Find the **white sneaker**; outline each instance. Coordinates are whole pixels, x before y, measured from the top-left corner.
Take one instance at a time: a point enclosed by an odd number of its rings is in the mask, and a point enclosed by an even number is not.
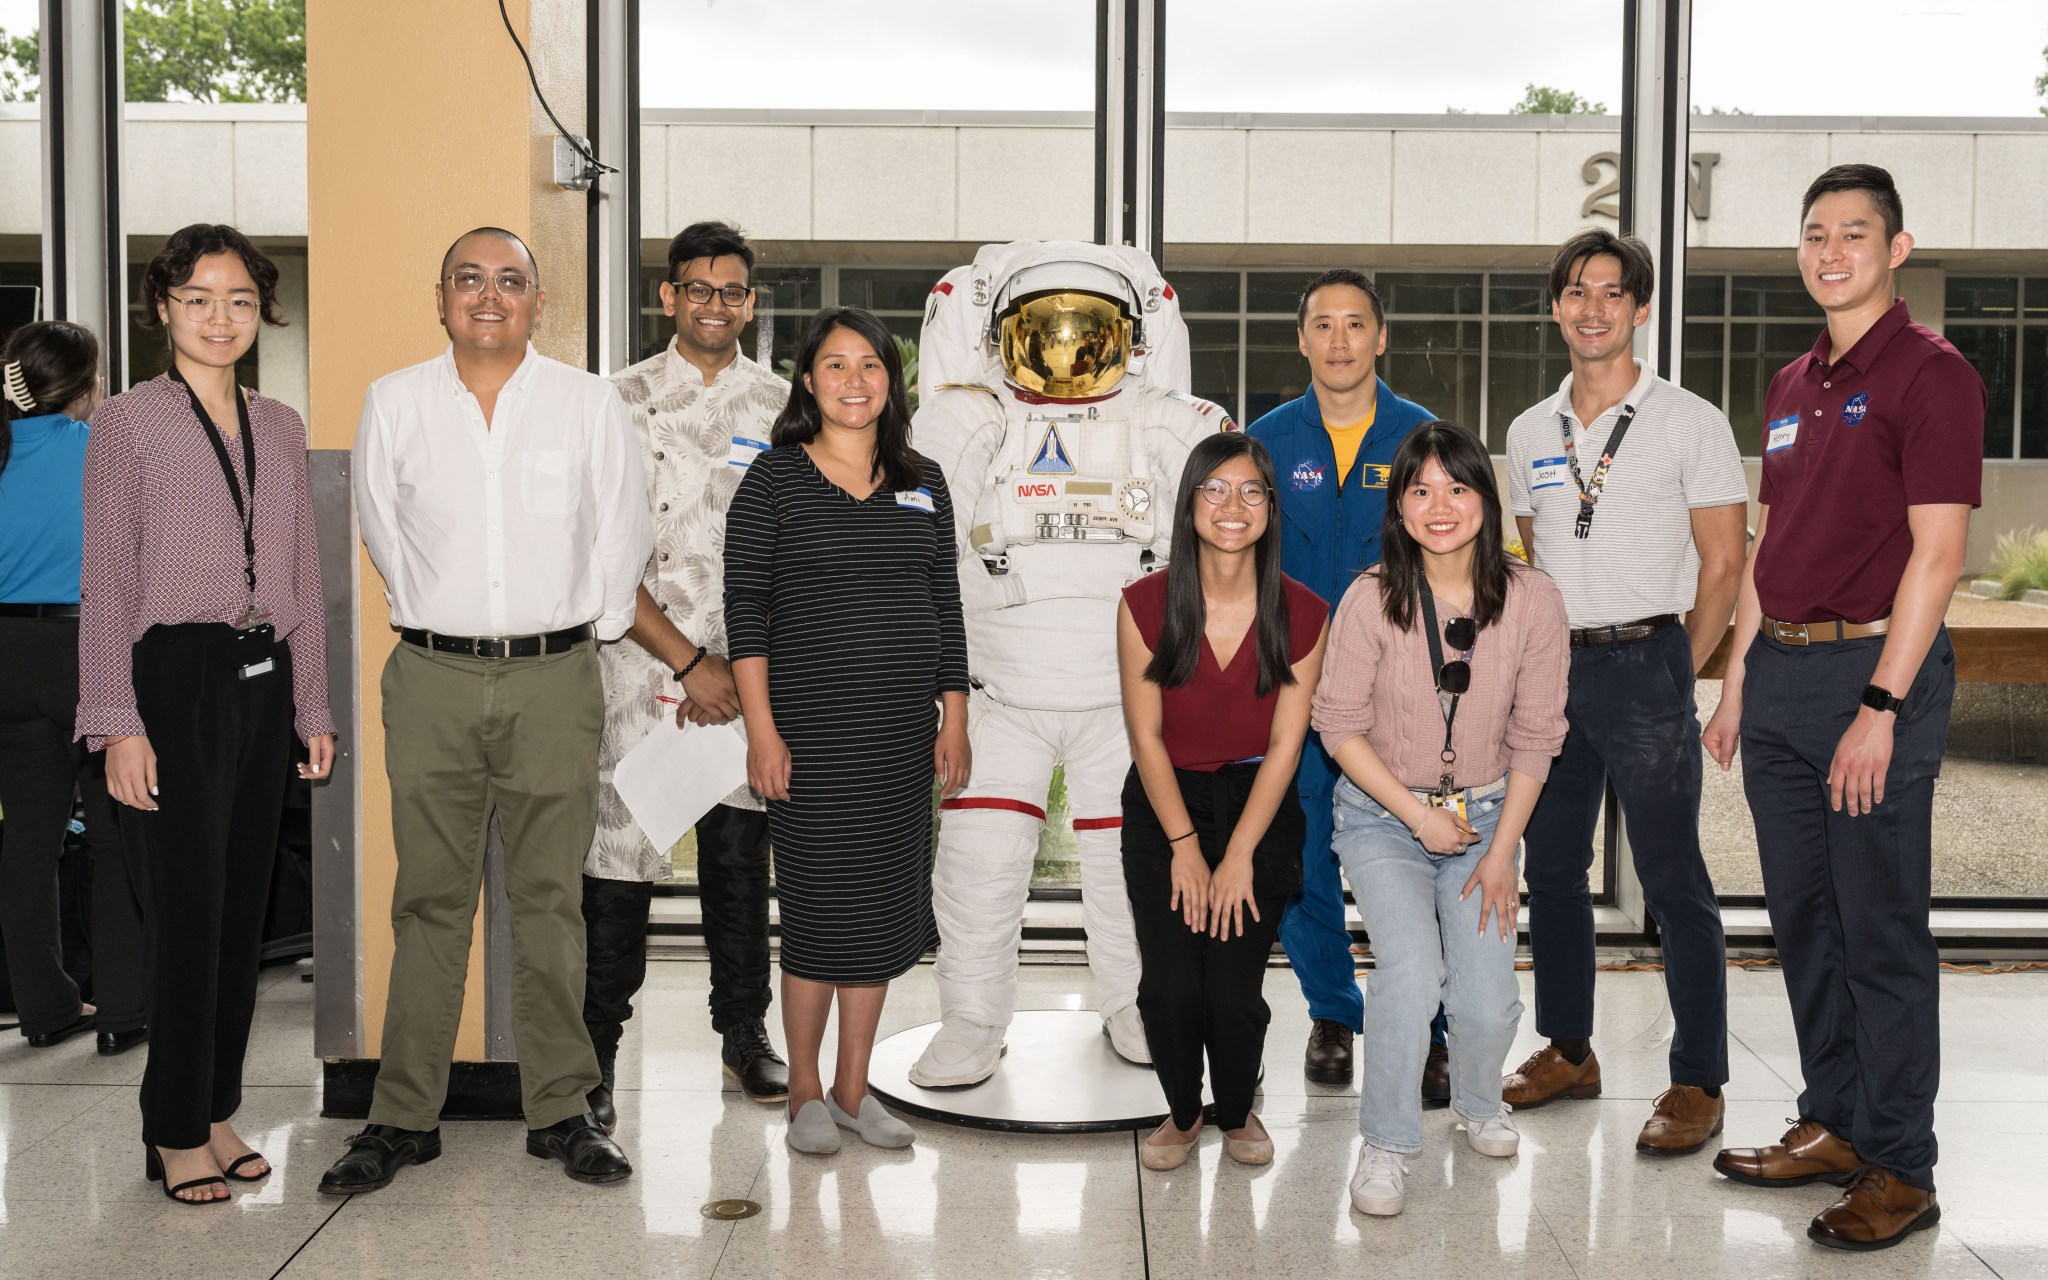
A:
[[[963,1019],[947,1019],[907,1074],[911,1082],[924,1088],[956,1088],[978,1084],[993,1074],[1005,1050],[1004,1029],[988,1026]]]
[[[1110,1040],[1114,1051],[1126,1061],[1141,1066],[1151,1066],[1152,1060],[1141,1016],[1135,1005],[1130,1005],[1103,1020],[1104,1033]]]
[[[1393,1216],[1401,1213],[1405,1203],[1405,1156],[1367,1143],[1362,1146],[1356,1169],[1349,1183],[1352,1206],[1359,1212],[1373,1216]]]
[[[1471,1148],[1480,1154],[1498,1158],[1512,1157],[1517,1153],[1519,1142],[1519,1131],[1512,1117],[1512,1107],[1504,1101],[1496,1114],[1483,1120],[1477,1120],[1460,1115]]]

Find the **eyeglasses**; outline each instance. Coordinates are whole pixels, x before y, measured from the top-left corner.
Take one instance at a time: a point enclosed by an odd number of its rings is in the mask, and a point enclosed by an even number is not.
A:
[[[238,325],[253,324],[259,317],[261,309],[259,300],[241,297],[215,298],[200,296],[178,297],[166,294],[167,301],[176,305],[183,315],[194,322],[202,322],[212,317],[223,308],[225,316],[230,322]]]
[[[708,304],[716,294],[728,307],[737,308],[744,304],[752,292],[751,286],[733,285],[717,287],[703,281],[693,281],[685,283],[671,282],[689,302],[699,305]]]
[[[489,283],[501,297],[519,297],[525,295],[532,286],[532,281],[524,275],[514,272],[505,272],[494,275],[476,270],[459,270],[446,275],[445,280],[454,293],[461,295],[476,295],[482,293]]]
[[[1263,482],[1250,481],[1235,485],[1224,479],[1210,479],[1201,483],[1197,488],[1211,506],[1221,506],[1235,490],[1246,506],[1255,507],[1263,505],[1267,500],[1269,489]]]
[[[1450,619],[1444,625],[1444,637],[1447,647],[1455,652],[1468,653],[1476,644],[1476,622],[1469,615]],[[1461,695],[1469,691],[1471,671],[1469,662],[1462,657],[1445,663],[1438,672],[1438,689],[1452,695]]]

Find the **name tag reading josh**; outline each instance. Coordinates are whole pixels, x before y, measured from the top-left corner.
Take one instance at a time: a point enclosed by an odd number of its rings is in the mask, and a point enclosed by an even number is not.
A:
[[[1562,456],[1535,459],[1531,463],[1530,483],[1532,492],[1564,487],[1568,460]]]
[[[1774,420],[1768,423],[1764,451],[1767,454],[1792,447],[1795,443],[1800,421],[1797,414]]]
[[[770,447],[769,442],[745,437],[732,437],[727,461],[729,465],[745,469],[765,451]]]
[[[929,514],[935,514],[935,506],[933,497],[929,488],[921,487],[915,490],[895,492],[896,501],[899,506],[913,508]]]

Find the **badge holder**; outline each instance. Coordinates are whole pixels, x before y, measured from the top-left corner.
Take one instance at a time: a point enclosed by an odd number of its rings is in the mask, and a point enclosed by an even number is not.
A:
[[[242,621],[235,624],[232,650],[238,678],[245,681],[272,673],[275,669],[275,631],[271,612],[258,610],[252,602]]]

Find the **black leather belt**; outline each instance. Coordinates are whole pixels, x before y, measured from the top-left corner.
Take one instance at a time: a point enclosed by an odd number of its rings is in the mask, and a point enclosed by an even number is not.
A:
[[[1577,648],[1631,642],[1647,638],[1659,631],[1678,622],[1678,615],[1664,614],[1615,625],[1571,630],[1570,647]]]
[[[446,635],[413,628],[402,628],[400,638],[407,643],[440,652],[490,658],[516,658],[537,656],[565,651],[595,634],[591,623],[545,634],[504,637],[470,637]]]
[[[42,604],[0,603],[0,616],[15,617],[74,618],[80,617],[80,606],[76,604]]]

